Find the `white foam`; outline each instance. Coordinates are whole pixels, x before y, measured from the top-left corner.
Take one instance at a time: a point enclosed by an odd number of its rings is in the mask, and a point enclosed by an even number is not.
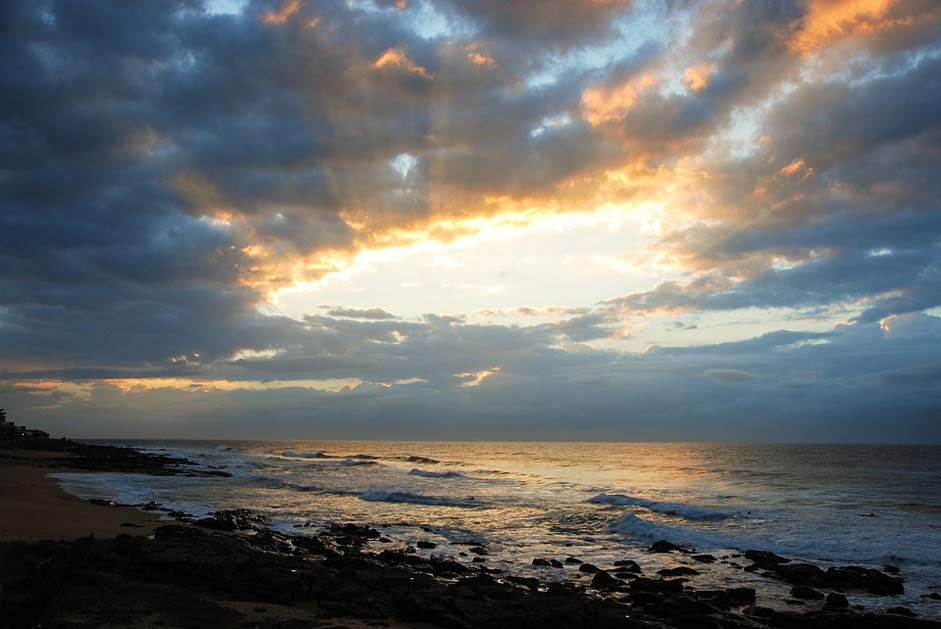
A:
[[[416,468],[414,468],[409,471],[409,475],[427,478],[452,478],[465,477],[464,475],[454,471],[445,471],[439,472],[435,471],[423,470]]]

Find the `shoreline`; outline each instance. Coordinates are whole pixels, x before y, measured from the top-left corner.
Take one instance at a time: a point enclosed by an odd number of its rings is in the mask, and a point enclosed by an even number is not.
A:
[[[294,535],[273,531],[263,517],[242,509],[224,511],[199,520],[180,513],[168,514],[151,504],[148,512],[132,507],[91,504],[65,492],[48,473],[71,471],[130,471],[163,475],[223,474],[196,470],[186,460],[144,453],[131,449],[50,441],[38,450],[19,448],[0,452],[0,626],[85,626],[216,626],[368,626],[423,627],[524,626],[749,627],[941,627],[938,621],[912,617],[903,609],[877,614],[842,606],[838,590],[862,588],[888,595],[901,586],[901,580],[878,571],[829,573],[761,551],[745,553],[757,573],[795,585],[791,594],[809,601],[832,594],[832,603],[815,610],[776,611],[756,604],[754,590],[742,587],[702,591],[682,574],[642,574],[637,565],[576,566],[586,579],[549,583],[488,568],[485,549],[473,564],[382,548],[381,532],[361,524],[336,524],[314,535]],[[662,542],[650,551],[689,556],[689,550]],[[53,566],[54,575],[41,574],[40,566]],[[37,597],[36,592],[47,592],[56,583],[54,595]],[[88,584],[109,584],[110,590]]]

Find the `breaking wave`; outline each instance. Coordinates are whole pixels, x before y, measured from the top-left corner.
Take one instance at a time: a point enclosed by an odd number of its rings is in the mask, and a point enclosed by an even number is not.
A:
[[[430,496],[426,496],[403,491],[370,491],[359,495],[360,499],[369,502],[378,502],[401,503],[417,504],[435,506],[446,506],[466,508],[478,507],[481,504],[473,498],[462,500],[449,498]]]
[[[466,478],[463,474],[453,471],[436,472],[436,471],[425,470],[414,468],[408,472],[409,475],[427,478]]]
[[[735,517],[737,513],[725,512],[705,507],[680,503],[653,501],[626,495],[612,494],[606,494],[602,493],[588,500],[589,503],[642,507],[654,512],[680,517],[689,520],[720,520]]]

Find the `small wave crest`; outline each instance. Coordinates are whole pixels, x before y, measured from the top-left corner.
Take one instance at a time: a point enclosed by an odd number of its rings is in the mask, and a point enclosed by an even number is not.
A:
[[[280,456],[287,458],[319,459],[332,458],[323,452],[318,451],[314,452],[307,452],[285,451]]]
[[[417,468],[413,468],[408,473],[409,475],[427,478],[465,478],[463,474],[453,471],[444,471],[440,472],[428,470],[424,470]]]
[[[661,514],[675,516],[690,520],[720,520],[735,517],[737,514],[689,504],[653,501],[625,495],[602,493],[588,500],[589,503],[641,507]]]
[[[369,502],[379,502],[402,503],[417,504],[433,506],[445,506],[466,508],[470,508],[480,506],[478,502],[473,498],[469,498],[464,500],[415,494],[410,492],[402,491],[371,491],[360,494],[360,499]]]
[[[426,457],[413,455],[404,458],[405,462],[421,464],[430,465],[441,463],[438,460]]]

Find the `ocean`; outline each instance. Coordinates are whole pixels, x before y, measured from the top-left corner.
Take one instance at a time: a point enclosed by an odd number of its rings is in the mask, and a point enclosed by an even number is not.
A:
[[[534,443],[311,441],[99,441],[187,457],[206,467],[228,471],[232,478],[92,473],[54,473],[68,491],[85,498],[106,498],[129,504],[155,502],[199,516],[217,509],[246,507],[270,516],[279,530],[299,534],[336,522],[370,523],[399,546],[430,540],[438,547],[418,552],[450,556],[466,562],[467,542],[483,542],[488,550],[487,565],[548,580],[574,577],[571,570],[531,566],[533,558],[576,558],[603,566],[622,559],[634,559],[648,572],[678,565],[678,556],[647,553],[649,543],[662,539],[710,553],[727,561],[694,566],[702,572],[691,585],[704,587],[740,585],[757,588],[761,603],[780,607],[789,587],[736,567],[750,562],[734,556],[747,549],[761,549],[822,565],[898,566],[907,592],[897,598],[850,594],[850,601],[873,609],[906,604],[922,615],[941,617],[941,603],[923,596],[941,590],[941,446],[664,444],[654,443]]]

